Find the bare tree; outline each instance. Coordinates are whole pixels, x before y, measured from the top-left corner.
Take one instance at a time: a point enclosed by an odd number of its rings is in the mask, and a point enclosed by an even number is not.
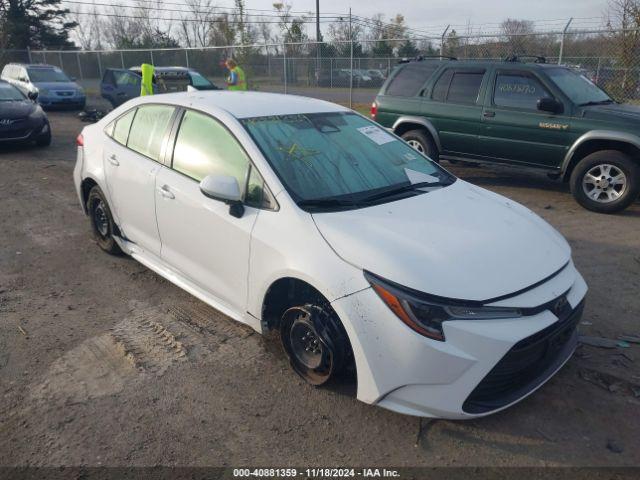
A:
[[[640,52],[640,0],[610,0],[607,13],[608,19],[607,24],[610,29],[618,63],[624,72],[622,82],[617,81],[607,86],[615,96],[623,99],[631,94],[634,94],[638,86],[638,77],[634,72]]]
[[[211,0],[186,0],[185,4],[186,8],[186,12],[181,17],[178,23],[179,37],[187,47],[204,47],[208,46],[211,39],[213,26],[212,22],[215,17],[216,9]]]
[[[528,53],[528,50],[533,46],[532,35],[535,31],[533,21],[521,20],[508,18],[508,19],[502,22],[500,28],[504,41],[512,54],[517,54]]]

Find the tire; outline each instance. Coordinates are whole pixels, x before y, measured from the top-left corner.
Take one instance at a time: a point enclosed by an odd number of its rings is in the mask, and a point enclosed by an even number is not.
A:
[[[571,174],[570,181],[571,192],[578,203],[585,208],[595,212],[608,214],[618,212],[626,208],[637,199],[640,192],[640,165],[623,152],[612,150],[603,150],[591,154],[582,159],[576,166]]]
[[[45,147],[50,145],[52,140],[52,137],[50,127],[49,128],[48,133],[44,135],[37,138],[35,142],[38,147]]]
[[[280,334],[283,347],[293,369],[298,374],[308,383],[317,386],[323,385],[336,379],[346,368],[352,358],[351,347],[345,330],[335,314],[326,307],[309,304],[293,307],[285,311],[280,324]]]
[[[426,134],[424,130],[417,129],[408,131],[400,136],[413,148],[419,151],[427,156],[437,163],[439,162],[439,152],[435,143],[429,134]]]
[[[90,191],[87,201],[87,209],[94,237],[99,247],[104,251],[112,255],[121,255],[122,251],[113,236],[114,226],[113,217],[105,197],[99,186],[94,186]]]

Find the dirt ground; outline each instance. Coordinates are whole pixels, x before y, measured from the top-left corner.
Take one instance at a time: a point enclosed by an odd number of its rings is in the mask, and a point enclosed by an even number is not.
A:
[[[107,256],[95,245],[73,189],[74,139],[83,126],[72,113],[51,113],[54,143],[47,149],[19,148],[0,150],[0,465],[128,465],[411,466],[525,466],[640,465],[640,344],[608,349],[584,346],[552,380],[528,399],[499,414],[473,421],[422,421],[358,402],[348,388],[318,389],[305,385],[290,369],[276,341],[236,324],[131,259]],[[615,216],[596,215],[576,205],[565,186],[542,177],[508,170],[450,166],[462,178],[515,199],[541,215],[565,235],[573,247],[575,262],[590,286],[581,334],[616,338],[620,335],[640,335],[640,203]]]

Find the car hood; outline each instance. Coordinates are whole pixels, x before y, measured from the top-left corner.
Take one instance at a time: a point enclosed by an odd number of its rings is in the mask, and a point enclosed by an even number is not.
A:
[[[51,90],[55,91],[62,90],[79,90],[80,86],[74,82],[37,82],[33,84],[40,90],[44,89],[47,90]]]
[[[31,101],[23,100],[25,101],[0,101],[0,119],[21,119],[27,117],[37,109],[37,106]]]
[[[351,211],[313,214],[314,220],[321,234],[338,255],[351,264],[404,286],[427,293],[449,298],[482,301],[513,293],[537,283],[561,269],[570,259],[571,251],[567,242],[556,230],[528,209],[506,198],[471,185],[458,179],[454,184],[448,187],[389,203]]]
[[[640,107],[629,104],[612,104],[610,105],[603,105],[584,107],[583,113],[583,117],[596,120],[613,121],[629,121],[640,124]]]

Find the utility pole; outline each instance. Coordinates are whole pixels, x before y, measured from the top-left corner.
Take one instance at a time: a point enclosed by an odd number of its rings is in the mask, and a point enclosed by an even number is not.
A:
[[[349,8],[349,28],[350,50],[350,72],[349,95],[349,108],[352,108],[352,104],[353,82],[353,48],[352,25],[352,19],[351,8]]]
[[[558,59],[558,64],[562,64],[563,58],[564,49],[565,37],[568,29],[572,22],[573,18],[574,17],[571,17],[564,28],[561,39],[559,56]]]
[[[319,0],[316,0],[316,71],[315,69],[316,82],[318,86],[320,85],[321,69],[321,51],[322,47],[320,41],[321,43],[320,21],[319,4]]]
[[[321,42],[320,21],[319,4],[319,0],[316,0],[316,40],[318,43]]]

